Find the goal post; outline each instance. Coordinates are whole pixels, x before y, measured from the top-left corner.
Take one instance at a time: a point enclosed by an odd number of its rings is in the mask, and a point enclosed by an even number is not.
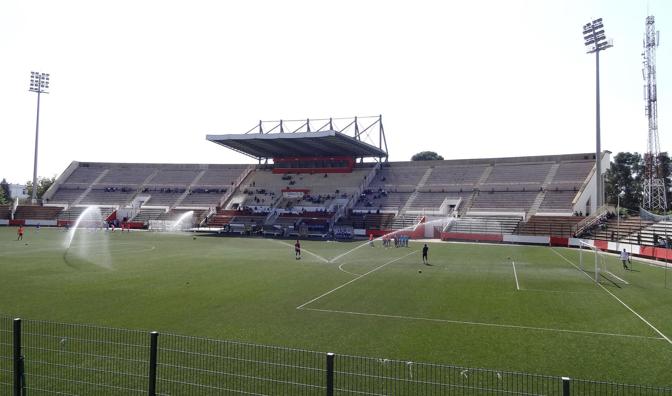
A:
[[[579,266],[584,273],[590,274],[592,271],[592,275],[594,282],[599,283],[599,274],[601,263],[601,258],[600,251],[594,246],[584,242],[580,240],[579,247]]]
[[[627,281],[614,273],[620,267],[618,264],[618,258],[590,244],[581,241],[579,245],[580,248],[579,257],[580,266],[581,270],[590,275],[594,282],[599,283],[603,281],[610,284],[629,284]]]

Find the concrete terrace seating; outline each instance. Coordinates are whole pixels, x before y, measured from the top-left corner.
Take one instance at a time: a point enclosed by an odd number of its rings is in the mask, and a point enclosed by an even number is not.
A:
[[[665,228],[659,228],[654,225],[658,224],[653,221],[643,220],[638,216],[628,216],[619,220],[615,217],[610,218],[604,223],[592,229],[588,230],[581,236],[590,237],[600,240],[615,241],[619,240],[629,243],[647,245],[653,245],[653,236],[654,230],[663,232],[656,232],[661,238],[665,236]],[[668,235],[672,235],[672,232],[668,232]]]
[[[374,211],[381,210],[391,210],[398,211],[406,204],[412,193],[410,192],[394,192],[365,190],[361,195],[354,208],[356,210]]]
[[[3,205],[4,206],[0,206],[0,219],[7,220],[11,218],[11,208],[12,207]]]
[[[156,169],[147,166],[129,165],[127,166],[111,167],[108,172],[98,183],[100,185],[135,185],[142,184]]]
[[[544,162],[546,163],[513,164],[496,164],[489,176],[481,188],[481,190],[489,188],[489,185],[506,184],[511,184],[519,186],[524,185],[528,185],[532,188],[541,186],[548,174],[553,164],[552,162]]]
[[[177,200],[186,190],[185,188],[175,188],[154,186],[150,186],[143,189],[141,193],[150,195],[150,199],[144,205],[155,206],[172,206]]]
[[[388,224],[389,228],[397,230],[398,229],[411,228],[419,223],[421,219],[421,216],[413,215],[401,215],[399,216],[395,216]]]
[[[128,204],[137,191],[133,188],[129,187],[119,187],[111,188],[95,187],[82,199],[81,204],[98,205],[124,205]]]
[[[182,193],[191,188],[191,192],[183,201],[184,206],[209,207],[218,205],[223,196],[250,165],[163,164],[80,163],[64,181],[59,181],[60,185],[48,202],[69,204],[124,205],[130,202],[129,191],[119,191],[122,189],[135,191],[142,185],[152,197],[147,205],[168,206],[176,204]],[[88,188],[92,189],[80,202],[76,201]],[[104,176],[94,184],[97,178],[105,172]],[[101,190],[107,190],[105,195]]]
[[[569,161],[561,162],[550,186],[561,185],[569,186],[568,185],[580,187],[595,164],[594,160],[589,160],[585,161]]]
[[[227,210],[219,209],[215,214],[208,219],[207,226],[210,227],[221,227],[230,223],[231,219],[242,212],[235,210]]]
[[[192,211],[193,221],[195,222],[203,217],[207,210],[204,209],[202,210],[178,209],[174,209],[167,212],[165,212],[160,215],[158,219],[161,220],[178,220],[185,212]]]
[[[406,186],[407,187],[415,188],[429,167],[429,165],[422,162],[411,162],[409,163],[387,163],[383,165],[369,185],[369,187],[374,189],[383,188],[392,189],[390,188]]]
[[[154,220],[158,219],[161,215],[165,213],[165,209],[157,208],[141,208],[140,211],[130,220],[137,222],[146,222],[150,220]]]
[[[206,206],[208,207],[217,205],[222,197],[227,191],[227,188],[215,189],[195,188],[191,190],[180,204],[180,206]]]
[[[390,213],[350,213],[347,217],[339,219],[337,225],[346,225],[361,229],[389,229],[389,228],[395,217],[395,215]]]
[[[196,177],[201,171],[200,169],[159,169],[158,173],[152,177],[152,179],[148,182],[153,185],[172,186],[188,186]]]
[[[19,205],[16,210],[14,215],[14,219],[31,220],[53,220],[57,219],[58,215],[63,209],[62,207],[47,207],[27,205]]]
[[[93,183],[98,176],[107,168],[103,166],[78,166],[73,172],[67,179],[64,183],[73,184],[89,184]]]
[[[196,185],[199,186],[213,186],[230,187],[238,178],[247,167],[246,165],[239,165],[217,166],[211,165],[199,180]]]
[[[465,165],[453,166],[446,166],[438,165],[434,166],[432,173],[426,181],[424,186],[458,186],[466,189],[470,189],[476,184],[483,173],[487,165],[485,164],[478,165],[473,165],[469,166]]]
[[[85,206],[78,206],[74,207],[71,207],[66,210],[62,211],[58,216],[57,220],[76,221],[82,213],[88,208]],[[99,207],[101,213],[101,217],[104,221],[115,209],[114,207]]]
[[[446,198],[455,199],[463,198],[464,199],[468,198],[471,194],[471,192],[419,192],[409,207],[411,210],[428,209],[438,209]]]
[[[61,185],[49,201],[51,203],[67,203],[69,204],[73,202],[86,191],[86,187],[77,187],[70,185]]]
[[[550,212],[559,211],[571,213],[572,211],[572,202],[577,193],[576,191],[572,190],[567,191],[563,191],[547,190],[541,205],[539,208],[539,212]]]
[[[586,217],[578,216],[535,216],[530,217],[527,222],[521,222],[515,232],[516,234],[527,235],[555,236],[558,237],[573,237],[576,229],[576,225]]]
[[[532,205],[539,191],[499,191],[495,192],[487,191],[480,191],[475,200],[472,210],[483,211],[523,211],[527,212]]]
[[[661,247],[664,246],[672,247],[672,221],[658,221],[639,231],[641,244],[648,245],[653,245]],[[637,239],[637,233],[628,235],[628,241],[632,241],[632,243],[636,243]],[[657,244],[655,243],[657,238]]]
[[[352,196],[370,170],[370,168],[357,168],[350,173],[326,173],[275,174],[269,169],[259,169],[255,171],[247,178],[234,199],[242,202],[243,207],[269,208],[276,205],[281,209],[290,209],[294,207],[328,208],[335,199],[348,199]],[[299,190],[307,190],[308,192],[304,198],[283,198],[282,189]]]
[[[522,218],[518,216],[464,216],[466,217],[456,219],[449,225],[448,232],[460,233],[483,234],[512,234],[520,222]]]

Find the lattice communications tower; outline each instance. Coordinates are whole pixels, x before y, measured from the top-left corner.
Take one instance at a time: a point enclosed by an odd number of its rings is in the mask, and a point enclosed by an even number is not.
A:
[[[667,209],[665,182],[659,157],[660,153],[658,130],[657,107],[656,55],[656,49],[659,44],[659,33],[655,28],[655,16],[647,16],[646,21],[643,56],[643,76],[645,83],[644,87],[645,113],[648,119],[648,136],[647,151],[644,156],[644,165],[643,198],[642,205],[644,209],[664,211]]]

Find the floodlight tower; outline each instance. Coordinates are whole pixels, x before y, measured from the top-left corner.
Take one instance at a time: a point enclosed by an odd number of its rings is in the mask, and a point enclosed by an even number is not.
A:
[[[659,157],[660,153],[657,119],[657,92],[656,69],[656,49],[659,44],[659,32],[655,30],[655,16],[647,16],[645,32],[643,57],[643,68],[642,73],[645,83],[644,88],[645,114],[648,119],[648,136],[647,151],[644,156],[644,165],[643,198],[642,207],[649,210],[665,211],[667,207],[665,185]]]
[[[603,184],[601,172],[601,148],[600,125],[600,89],[599,66],[599,53],[604,50],[613,46],[612,40],[607,40],[605,34],[602,19],[601,17],[584,25],[583,32],[587,53],[595,53],[596,65],[596,174],[597,194],[596,205],[596,209],[602,205],[604,195],[603,190]]]
[[[37,172],[38,150],[39,124],[40,100],[40,95],[43,93],[48,93],[49,85],[49,73],[31,72],[30,85],[29,92],[37,92],[37,113],[36,124],[35,143],[34,164],[34,168],[32,186],[32,194],[31,199],[33,204],[37,202]]]

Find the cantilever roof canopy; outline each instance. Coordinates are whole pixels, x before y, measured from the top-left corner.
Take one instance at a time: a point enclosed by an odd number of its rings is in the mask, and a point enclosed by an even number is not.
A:
[[[206,135],[206,139],[213,142],[254,158],[319,157],[341,156],[358,157],[387,157],[387,152],[375,146],[334,130],[293,133],[285,133],[265,134],[261,133],[243,134]]]

